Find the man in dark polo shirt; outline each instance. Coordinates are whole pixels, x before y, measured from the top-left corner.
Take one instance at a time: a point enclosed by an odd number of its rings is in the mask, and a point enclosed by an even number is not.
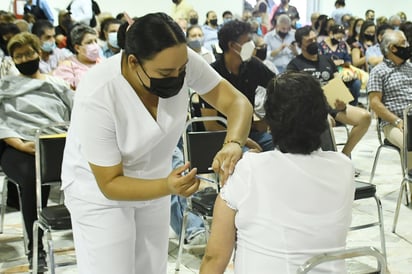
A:
[[[255,49],[252,39],[251,27],[248,23],[236,20],[233,20],[223,25],[218,34],[219,45],[223,52],[222,56],[215,62],[211,65],[219,74],[233,85],[246,96],[252,105],[254,106],[256,90],[258,86],[266,87],[269,82],[275,75],[272,71],[267,68],[260,60],[253,56]],[[249,138],[255,142],[261,147],[257,149],[263,151],[272,150],[274,147],[271,134],[265,130],[258,130],[253,122]],[[253,147],[246,144],[246,146]]]
[[[298,45],[301,49],[302,53],[291,60],[287,67],[287,70],[298,71],[303,71],[309,73],[320,81],[322,85],[326,84],[330,80],[336,77],[340,77],[337,69],[332,59],[324,55],[318,55],[318,45],[316,41],[316,35],[311,28],[308,26],[296,30],[295,39]],[[371,116],[369,112],[364,109],[345,104],[341,101],[337,101],[335,104],[335,108],[329,108],[329,114],[334,119],[329,119],[333,125],[335,121],[353,126],[346,143],[342,151],[343,154],[350,156],[351,152],[355,146],[361,139],[368,130],[371,120]]]

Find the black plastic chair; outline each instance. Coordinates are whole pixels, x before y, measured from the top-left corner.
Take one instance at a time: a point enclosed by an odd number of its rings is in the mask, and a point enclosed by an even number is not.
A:
[[[378,221],[374,222],[351,227],[350,230],[357,230],[371,227],[375,226],[379,226],[380,232],[381,250],[386,260],[386,244],[384,230],[384,226],[382,209],[382,205],[380,200],[376,194],[376,185],[370,183],[358,181],[355,180],[355,193],[354,200],[360,200],[369,198],[373,198],[376,202],[378,213]],[[321,136],[321,146],[322,150],[327,151],[337,151],[336,146],[332,132],[331,128],[329,126]]]
[[[341,251],[337,251],[329,252],[317,255],[311,258],[299,267],[296,273],[299,274],[304,274],[309,272],[317,266],[323,263],[338,260],[343,260],[351,258],[359,257],[363,257],[367,256],[376,258],[377,263],[377,268],[374,273],[380,273],[384,274],[387,273],[387,265],[385,257],[374,247],[360,247],[358,248],[354,248],[346,249]]]
[[[188,131],[188,129],[193,129],[193,124],[211,121],[218,121],[226,125],[226,121],[224,118],[216,116],[211,116],[209,117],[196,117],[191,119],[186,123],[185,132],[183,135],[183,149],[185,161],[190,161],[192,168],[196,167],[199,174],[212,174],[214,177],[213,182],[217,184],[217,191],[208,191],[201,193],[195,194],[187,199],[187,207],[183,214],[183,218],[179,242],[178,256],[177,256],[175,268],[177,273],[180,269],[180,264],[183,250],[187,221],[187,217],[190,211],[202,218],[205,228],[205,237],[207,242],[209,230],[209,223],[212,217],[214,204],[220,188],[218,178],[211,168],[211,165],[214,157],[221,148],[224,142],[226,135],[226,130],[218,131]]]
[[[43,185],[60,186],[61,182],[61,168],[65,143],[65,133],[52,135],[42,135],[51,128],[62,128],[66,131],[68,123],[61,123],[57,124],[53,124],[37,129],[35,141],[36,152],[35,156],[36,170],[36,190],[37,210],[38,220],[34,222],[33,227],[33,274],[42,271],[38,269],[38,229],[42,229],[45,233],[47,241],[50,273],[55,273],[54,247],[51,232],[54,230],[67,230],[71,229],[71,223],[70,214],[60,198],[60,204],[47,206],[43,208],[41,204],[42,199],[41,194],[41,188]],[[73,263],[58,264],[58,266],[68,265]]]

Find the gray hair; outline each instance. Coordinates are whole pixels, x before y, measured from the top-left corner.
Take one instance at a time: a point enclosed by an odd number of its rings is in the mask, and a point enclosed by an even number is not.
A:
[[[79,23],[74,26],[70,32],[70,35],[71,43],[74,49],[75,44],[76,45],[81,45],[82,42],[86,34],[90,34],[97,35],[96,31],[91,27],[85,24]]]
[[[283,15],[280,15],[277,19],[276,25],[283,24],[287,24],[285,25],[291,26],[291,20],[289,16],[285,14],[281,14]]]
[[[384,56],[386,57],[388,52],[389,52],[389,47],[399,42],[399,36],[398,34],[404,35],[402,31],[398,30],[386,30],[382,38],[382,40],[380,44],[380,48]]]

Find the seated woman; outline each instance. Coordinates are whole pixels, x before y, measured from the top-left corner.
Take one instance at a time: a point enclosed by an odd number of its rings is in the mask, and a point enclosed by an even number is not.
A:
[[[79,24],[74,26],[70,33],[70,39],[75,55],[72,56],[60,63],[54,72],[54,75],[66,81],[70,85],[73,90],[75,90],[80,80],[84,73],[101,60],[101,49],[97,42],[97,34],[95,30],[87,25]]]
[[[330,151],[320,151],[321,135],[327,128],[326,118],[327,114],[326,101],[318,81],[308,74],[297,72],[288,72],[279,76],[270,82],[267,89],[268,95],[265,105],[267,121],[271,130],[276,150],[259,153],[246,153],[238,163],[233,173],[218,196],[215,204],[211,234],[201,266],[200,273],[224,273],[236,242],[234,268],[236,273],[261,273],[296,273],[297,268],[313,255],[345,248],[347,234],[351,221],[352,204],[354,197],[354,169],[349,158],[341,153]],[[345,268],[344,262],[332,262],[317,268],[314,273],[344,273]]]
[[[61,80],[51,76],[40,73],[39,68],[41,45],[39,39],[34,35],[27,32],[23,32],[12,37],[8,44],[8,51],[21,75],[15,76],[9,76],[0,80],[0,137],[7,145],[0,157],[2,169],[6,176],[19,185],[21,191],[22,211],[25,228],[29,239],[28,248],[29,252],[28,257],[31,266],[33,239],[32,227],[34,222],[37,218],[36,205],[35,178],[35,150],[34,141],[36,129],[50,123],[69,121],[72,105],[73,91]],[[45,257],[40,232],[39,235],[39,267],[45,266]],[[47,204],[49,188],[43,187],[43,207]]]
[[[360,95],[361,81],[357,78],[357,74],[351,70],[355,67],[351,67],[351,63],[350,48],[348,44],[344,41],[345,31],[344,27],[340,25],[335,25],[331,27],[328,36],[324,40],[319,43],[319,52],[320,54],[328,56],[332,59],[342,76],[342,78],[346,85],[349,89],[354,99],[350,104],[356,106],[358,105],[358,99]]]

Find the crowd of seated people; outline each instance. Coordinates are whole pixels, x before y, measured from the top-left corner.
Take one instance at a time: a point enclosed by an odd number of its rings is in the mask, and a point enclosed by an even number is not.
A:
[[[353,101],[346,103],[338,101],[332,106],[328,106],[329,122],[334,125],[336,121],[352,126],[347,143],[341,152],[349,157],[370,126],[371,115],[359,101],[360,91],[365,89],[369,73],[387,58],[380,45],[386,32],[396,29],[403,31],[408,42],[412,44],[412,22],[407,20],[407,15],[403,12],[375,17],[375,13],[371,8],[363,14],[356,14],[345,7],[345,1],[339,0],[335,3],[336,10],[331,10],[330,14],[312,13],[312,26],[301,27],[298,9],[291,5],[289,0],[283,0],[277,5],[270,1],[257,1],[256,6],[246,5],[243,14],[239,15],[228,10],[221,15],[212,9],[204,15],[200,15],[193,6],[178,7],[182,0],[173,1],[173,9],[170,14],[186,33],[188,47],[198,53],[225,78],[246,95],[251,103],[256,105],[255,94],[266,87],[265,83],[277,74],[289,71],[302,71],[311,75],[323,85],[335,77],[341,77],[354,97]],[[57,27],[46,19],[37,19],[29,15],[19,20],[11,13],[0,10],[0,87],[9,83],[23,81],[29,82],[41,89],[45,86],[38,84],[45,82],[54,92],[64,94],[67,98],[59,98],[70,112],[72,95],[87,70],[108,58],[120,52],[124,46],[124,36],[128,23],[125,14],[111,15],[105,12],[105,17],[93,27],[84,22],[76,21],[66,9],[59,12]],[[7,143],[8,148],[0,157],[3,169],[9,177],[15,176],[8,165],[6,158],[1,156],[7,153],[8,157],[22,157],[31,163],[34,152],[32,145],[32,136],[19,135],[17,127],[3,129],[4,133],[0,138]],[[252,132],[257,136],[265,135],[268,146],[259,138],[252,136],[250,142],[256,141],[257,151],[273,150],[273,144],[267,123],[263,128],[253,128]],[[35,218],[35,213],[27,209],[33,202],[34,197],[33,188],[23,194],[22,198],[26,201],[22,209],[25,219],[26,230],[31,231],[30,226]],[[195,236],[204,231],[203,227],[187,228],[197,233],[188,235],[187,242],[199,243],[199,239],[193,240]],[[22,178],[15,179],[28,181],[20,183],[24,189],[34,174],[21,174]],[[261,78],[258,83],[253,83],[252,70],[259,70]],[[56,117],[57,120],[67,120],[71,117],[66,111],[62,117]],[[26,92],[17,88],[16,96],[27,96]],[[173,227],[176,233],[180,232],[179,222]],[[182,212],[174,212],[171,216],[181,217]],[[201,226],[201,221],[193,221],[193,226]],[[320,62],[329,69],[322,70],[318,64]],[[231,29],[240,25],[239,33]],[[396,119],[394,127],[398,126],[400,122]],[[230,27],[230,34],[224,31]],[[0,95],[8,90],[0,90]],[[1,112],[4,102],[0,103]],[[382,92],[375,89],[371,92]],[[6,120],[4,115],[0,120]],[[30,200],[27,195],[33,195]],[[204,243],[203,236],[200,243]]]

